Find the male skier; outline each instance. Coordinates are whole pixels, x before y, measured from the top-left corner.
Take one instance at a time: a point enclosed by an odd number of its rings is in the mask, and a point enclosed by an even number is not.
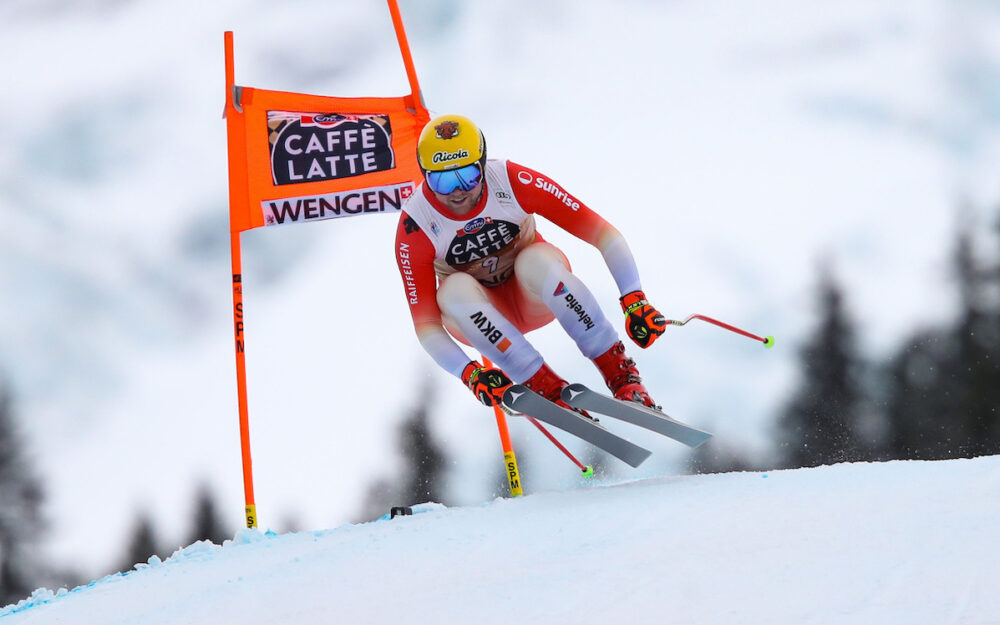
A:
[[[599,249],[620,291],[628,337],[645,349],[665,331],[665,318],[649,304],[642,290],[635,262],[623,236],[610,224],[544,174],[507,160],[487,159],[484,135],[470,119],[459,115],[444,115],[431,120],[421,132],[416,152],[425,179],[403,206],[395,241],[397,260],[415,329],[421,345],[440,366],[462,380],[486,406],[500,404],[504,391],[516,381],[561,406],[560,392],[568,383],[551,369],[523,335],[556,319],[598,369],[616,398],[656,407],[618,335],[583,282],[571,270],[566,256],[535,231],[535,213]],[[469,358],[453,338],[473,347],[500,367],[489,370]]]

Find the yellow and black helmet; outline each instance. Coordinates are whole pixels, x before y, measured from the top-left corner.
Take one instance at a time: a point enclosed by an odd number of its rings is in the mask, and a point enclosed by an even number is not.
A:
[[[485,165],[486,153],[486,145],[482,132],[469,118],[459,115],[444,115],[432,119],[423,129],[418,140],[417,149],[418,165],[426,172],[445,171],[462,168],[478,162],[481,167]]]

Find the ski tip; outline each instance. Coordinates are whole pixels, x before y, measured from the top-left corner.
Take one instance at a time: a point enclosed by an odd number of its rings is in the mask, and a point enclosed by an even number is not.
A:
[[[689,446],[694,449],[699,447],[710,440],[713,436],[711,433],[703,432],[704,436],[698,440],[693,440]]]

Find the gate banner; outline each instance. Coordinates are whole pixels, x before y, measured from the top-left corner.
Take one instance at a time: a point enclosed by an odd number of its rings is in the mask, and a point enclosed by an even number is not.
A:
[[[397,214],[422,177],[416,161],[416,141],[430,115],[413,95],[394,98],[335,98],[234,86],[231,107],[227,107],[231,192],[230,231],[237,232],[261,227],[379,213]]]

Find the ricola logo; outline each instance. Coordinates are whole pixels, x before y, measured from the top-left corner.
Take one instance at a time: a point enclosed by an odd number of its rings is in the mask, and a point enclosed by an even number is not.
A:
[[[477,218],[465,224],[464,231],[466,233],[471,233],[476,231],[480,229],[484,226],[486,222],[484,218]]]
[[[431,160],[435,163],[444,163],[470,157],[467,150],[462,149],[456,152],[435,152]]]

